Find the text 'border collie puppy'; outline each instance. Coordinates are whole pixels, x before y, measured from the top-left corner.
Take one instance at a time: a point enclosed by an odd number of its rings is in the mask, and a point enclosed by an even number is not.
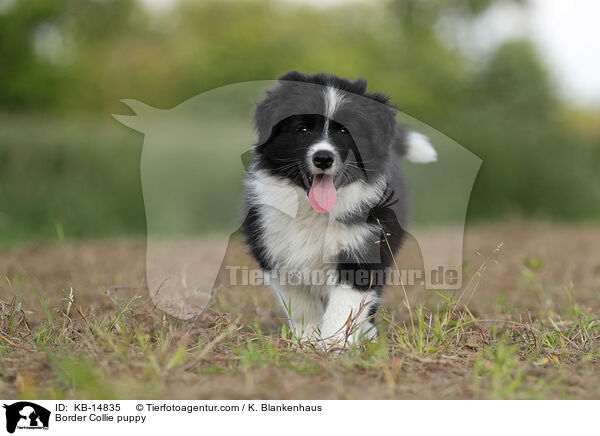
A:
[[[386,269],[393,267],[393,253],[400,248],[407,219],[407,190],[398,161],[400,156],[421,163],[436,161],[437,155],[426,137],[399,124],[396,119],[396,111],[385,94],[366,92],[367,80],[352,81],[328,74],[307,75],[294,71],[279,76],[279,84],[266,92],[264,99],[257,104],[254,120],[259,138],[253,148],[253,161],[249,168],[245,196],[246,218],[243,227],[250,250],[259,263],[282,305],[295,335],[305,341],[317,341],[326,348],[344,348],[361,340],[377,338],[373,318],[380,302]],[[288,211],[292,209],[297,210],[293,217]]]

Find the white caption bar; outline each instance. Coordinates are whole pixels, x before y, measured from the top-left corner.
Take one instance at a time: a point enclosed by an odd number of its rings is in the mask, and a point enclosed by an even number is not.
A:
[[[596,413],[600,405],[598,401],[352,401],[264,401],[258,400],[236,401],[181,401],[159,400],[97,401],[31,401],[1,400],[5,413],[0,414],[1,435],[5,431],[21,436],[36,434],[34,430],[45,429],[43,435],[106,435],[110,433],[131,435],[170,434],[174,431],[195,434],[211,433],[246,435],[323,435],[333,431],[337,434],[417,434],[470,435],[543,434],[547,435],[584,434],[596,434],[598,427]]]

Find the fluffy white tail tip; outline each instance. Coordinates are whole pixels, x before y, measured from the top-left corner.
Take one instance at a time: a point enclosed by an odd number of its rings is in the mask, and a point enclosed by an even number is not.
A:
[[[428,163],[437,161],[437,153],[428,138],[423,134],[413,131],[409,131],[406,140],[407,150],[406,159],[415,163]]]

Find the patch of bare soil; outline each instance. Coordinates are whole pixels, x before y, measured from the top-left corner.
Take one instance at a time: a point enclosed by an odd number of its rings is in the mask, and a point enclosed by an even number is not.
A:
[[[409,321],[401,287],[388,288],[384,301],[386,324],[380,328],[380,337],[386,337],[387,348],[332,356],[288,346],[281,336],[282,312],[273,295],[265,287],[219,286],[206,312],[191,320],[176,319],[159,311],[147,293],[145,241],[79,242],[60,245],[28,244],[0,251],[0,271],[5,277],[0,285],[0,368],[2,397],[152,398],[431,398],[600,398],[600,385],[597,323],[592,316],[564,327],[574,307],[590,313],[600,314],[600,227],[515,222],[468,226],[464,236],[464,283],[472,286],[460,301],[479,322],[450,346],[444,345],[438,350],[430,349],[434,335],[425,316],[426,348],[406,344],[397,332]],[[438,293],[411,285],[406,289],[413,309],[424,303],[433,313],[442,301]],[[397,260],[401,267],[421,267],[422,261],[417,242],[409,239]],[[232,262],[254,265],[244,246],[233,240],[227,258]],[[554,324],[559,334],[554,339],[541,326]],[[214,238],[205,244],[207,259],[214,255]],[[499,333],[512,326],[499,347]],[[92,380],[84,387],[68,380]],[[462,294],[460,290],[446,293],[455,300]],[[511,387],[509,380],[520,379],[519,385]]]

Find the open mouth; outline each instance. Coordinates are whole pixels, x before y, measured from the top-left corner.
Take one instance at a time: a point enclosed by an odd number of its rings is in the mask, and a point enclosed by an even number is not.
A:
[[[311,187],[313,182],[314,176],[312,175],[307,174],[303,172],[301,172],[304,184],[307,190],[309,190]]]
[[[309,198],[311,205],[316,212],[321,213],[329,213],[334,206],[337,198],[337,192],[335,186],[335,176],[323,173],[319,174],[308,174],[302,173],[303,180],[309,192]]]

